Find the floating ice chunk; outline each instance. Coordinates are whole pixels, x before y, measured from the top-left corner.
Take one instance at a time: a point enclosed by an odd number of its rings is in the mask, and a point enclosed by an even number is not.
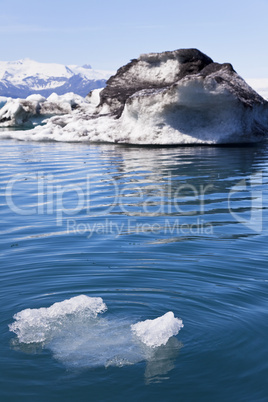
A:
[[[20,99],[13,99],[9,98],[4,106],[1,108],[0,113],[0,126],[4,126],[2,127],[9,126],[22,125],[25,120],[27,113],[25,109],[21,106]]]
[[[38,348],[46,348],[50,350],[55,358],[67,367],[76,368],[106,367],[113,366],[121,367],[127,365],[131,365],[143,361],[147,361],[146,381],[150,381],[152,377],[164,375],[174,367],[173,362],[177,355],[181,345],[176,338],[168,339],[177,333],[183,326],[182,321],[174,317],[174,313],[170,312],[159,318],[138,323],[134,325],[127,312],[125,316],[120,315],[102,316],[97,315],[107,310],[106,305],[100,297],[89,297],[82,295],[54,304],[48,308],[30,309],[23,310],[14,316],[15,321],[8,328],[18,336],[10,343],[18,350],[32,352]],[[142,342],[136,342],[133,332],[139,337]]]
[[[40,95],[36,94],[28,96],[26,99],[11,99],[10,97],[0,111],[0,127],[26,126],[31,127],[38,123],[43,123],[45,118],[49,116],[62,115],[66,114],[70,117],[72,111],[79,109],[92,113],[95,107],[95,106],[91,104],[89,100],[73,93],[68,93],[60,96],[53,92],[47,99]]]
[[[9,329],[17,335],[20,342],[26,343],[43,342],[51,340],[51,337],[54,337],[56,333],[60,332],[63,327],[66,327],[66,321],[70,322],[74,318],[80,317],[83,319],[94,318],[98,314],[107,310],[107,306],[100,297],[89,297],[84,295],[80,295],[54,304],[48,308],[30,309],[26,309],[14,315],[15,321],[9,325]]]
[[[158,347],[167,343],[170,337],[177,335],[180,329],[184,326],[181,319],[175,318],[173,312],[167,312],[166,314],[153,320],[148,319],[130,326],[134,334],[145,344],[150,347]]]

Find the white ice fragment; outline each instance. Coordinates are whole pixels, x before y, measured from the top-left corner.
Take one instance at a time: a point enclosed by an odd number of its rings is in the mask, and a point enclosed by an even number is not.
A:
[[[17,335],[20,342],[28,343],[39,342],[44,342],[50,340],[52,333],[55,337],[55,333],[61,331],[61,328],[68,326],[73,319],[79,317],[82,319],[92,318],[96,317],[98,313],[101,313],[107,310],[107,306],[100,297],[89,297],[85,295],[81,295],[56,303],[47,308],[31,309],[30,308],[23,310],[13,316],[15,320],[8,328]]]
[[[174,318],[174,314],[170,312],[159,318],[134,324],[126,311],[125,316],[111,315],[101,316],[97,315],[107,310],[106,305],[100,297],[90,297],[82,295],[54,304],[47,308],[27,309],[17,313],[14,317],[15,321],[8,328],[18,336],[12,339],[12,344],[23,351],[32,351],[41,347],[50,350],[55,358],[68,367],[77,368],[106,367],[113,366],[120,367],[135,364],[142,361],[147,361],[146,376],[146,382],[152,377],[164,375],[173,368],[173,362],[181,345],[174,336],[166,347],[156,348],[156,346],[165,345],[170,337],[177,334],[179,330],[183,325],[181,320]],[[142,342],[137,342],[132,332],[137,334]]]
[[[167,343],[170,337],[177,335],[180,329],[184,327],[182,320],[174,317],[174,313],[170,311],[165,314],[164,315],[153,320],[147,319],[149,320],[142,321],[130,326],[134,334],[145,344],[150,347],[158,347]]]

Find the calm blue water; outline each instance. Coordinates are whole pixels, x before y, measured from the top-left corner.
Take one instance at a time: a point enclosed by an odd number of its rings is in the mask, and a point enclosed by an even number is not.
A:
[[[134,147],[127,146],[21,142],[1,140],[1,149],[1,225],[0,229],[1,281],[1,401],[266,401],[268,396],[268,337],[268,253],[267,244],[268,146],[248,147]],[[23,344],[9,329],[14,314],[24,309],[46,307],[81,294],[102,297],[108,308],[99,324],[81,322],[76,318],[68,324],[68,333],[47,344]],[[113,346],[128,326],[141,320],[158,317],[170,310],[184,322],[184,328],[148,358],[131,360],[131,340]],[[128,355],[131,364],[109,365],[111,355],[116,360]],[[98,325],[104,326],[100,337]],[[80,347],[72,349],[77,342]]]

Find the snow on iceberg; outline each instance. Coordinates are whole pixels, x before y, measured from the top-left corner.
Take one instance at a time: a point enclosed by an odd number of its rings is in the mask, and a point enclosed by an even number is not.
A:
[[[151,370],[154,360],[158,366],[157,371],[167,372],[171,367],[170,362],[177,353],[180,345],[177,339],[173,338],[183,326],[182,321],[174,318],[174,314],[170,312],[154,320],[148,320],[134,324],[128,315],[107,315],[103,317],[101,314],[108,310],[101,297],[90,297],[81,295],[54,304],[48,308],[26,309],[14,315],[14,321],[8,328],[18,336],[11,341],[16,348],[29,351],[38,346],[51,350],[55,358],[70,367],[82,368],[95,367],[121,366],[133,364],[144,360],[150,363]],[[170,338],[169,346],[166,344]]]
[[[110,77],[105,88],[89,94],[83,108],[79,107],[64,116],[47,120],[45,125],[26,133],[21,132],[0,134],[8,137],[29,140],[39,140],[127,143],[132,144],[219,144],[261,142],[267,139],[268,129],[268,102],[256,92],[237,74],[230,63],[217,64],[210,58],[196,49],[181,49],[169,52],[144,54],[120,68],[114,76]]]

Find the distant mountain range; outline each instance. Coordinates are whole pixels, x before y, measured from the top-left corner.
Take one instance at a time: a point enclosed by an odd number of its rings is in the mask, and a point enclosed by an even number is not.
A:
[[[65,66],[60,64],[48,63],[41,63],[28,59],[24,59],[16,61],[8,62],[0,61],[0,97],[25,98],[32,94],[40,94],[47,97],[54,92],[61,96],[68,92],[73,92],[81,96],[85,96],[93,89],[104,87],[107,79],[114,73],[112,71],[94,70],[88,64],[81,67],[74,65]]]

